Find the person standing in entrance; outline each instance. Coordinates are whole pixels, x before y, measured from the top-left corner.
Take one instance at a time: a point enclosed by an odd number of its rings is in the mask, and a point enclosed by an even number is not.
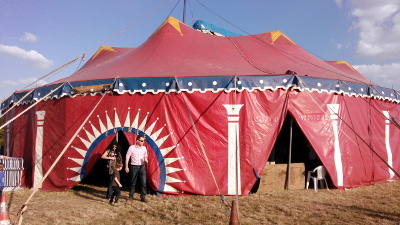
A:
[[[125,169],[126,173],[130,173],[131,177],[131,184],[130,188],[129,199],[133,199],[133,196],[135,192],[135,188],[137,179],[139,178],[140,186],[140,200],[143,202],[147,202],[146,195],[146,166],[148,159],[148,155],[146,147],[144,146],[144,142],[145,138],[142,136],[138,136],[136,139],[136,144],[129,147],[126,156],[125,165]],[[128,167],[129,158],[130,160],[130,164]]]
[[[108,182],[108,186],[106,196],[108,200],[111,198],[112,191],[113,177],[114,172],[116,163],[122,161],[122,157],[120,152],[118,150],[118,142],[114,140],[111,145],[111,147],[104,152],[101,158],[107,160],[107,164]]]
[[[112,193],[111,197],[108,204],[116,206],[119,205],[118,200],[119,202],[120,192],[120,187],[122,187],[122,185],[120,181],[120,172],[118,172],[122,169],[123,165],[121,162],[117,162],[115,166],[115,169],[113,174]],[[114,198],[115,196],[115,200],[114,202]]]

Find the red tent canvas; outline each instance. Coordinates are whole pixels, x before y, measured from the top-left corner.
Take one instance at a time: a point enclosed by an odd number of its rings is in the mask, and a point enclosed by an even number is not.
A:
[[[274,147],[277,152],[277,141],[287,115],[292,118],[327,170],[333,186],[337,188],[349,188],[400,179],[390,167],[396,171],[400,171],[400,130],[394,119],[399,118],[399,95],[397,91],[370,85],[368,80],[342,60],[325,62],[317,59],[278,30],[257,35],[233,37],[213,36],[193,29],[173,18],[169,18],[138,48],[126,48],[103,46],[85,65],[72,75],[56,82],[36,89],[30,96],[6,115],[6,120],[10,120],[43,96],[61,85],[58,90],[7,126],[6,152],[11,156],[25,158],[23,186],[38,187],[44,190],[65,190],[71,188],[87,176],[111,141],[117,136],[122,136],[132,145],[138,134],[146,136],[146,146],[149,151],[148,182],[152,189],[161,194],[247,195],[262,172]],[[67,151],[45,181],[40,185],[41,179],[67,145]],[[307,154],[304,143],[293,143],[300,161],[306,161]],[[1,105],[4,111],[21,97],[22,92],[16,94]],[[95,106],[94,114],[90,113]]]

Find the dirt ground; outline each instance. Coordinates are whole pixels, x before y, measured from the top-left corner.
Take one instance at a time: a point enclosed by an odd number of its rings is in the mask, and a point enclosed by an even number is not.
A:
[[[220,196],[201,196],[167,197],[160,198],[154,195],[148,195],[149,203],[139,202],[137,194],[135,201],[127,201],[128,192],[124,189],[119,206],[113,206],[106,203],[105,194],[105,187],[89,185],[78,185],[72,189],[64,192],[51,192],[39,191],[32,198],[27,207],[27,211],[23,215],[23,224],[228,224],[231,216],[227,212],[230,206],[226,207],[221,200]],[[374,185],[346,190],[331,190],[321,189],[317,192],[303,189],[295,190],[275,190],[238,197],[239,203],[239,219],[242,224],[396,224],[400,224],[400,181]],[[33,191],[25,189],[9,192],[5,192],[10,219],[13,224],[18,224],[19,219],[18,212]],[[224,196],[229,204],[237,198],[234,196]]]

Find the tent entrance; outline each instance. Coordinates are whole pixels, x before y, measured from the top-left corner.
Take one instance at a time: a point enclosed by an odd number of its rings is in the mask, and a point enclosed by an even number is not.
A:
[[[100,157],[93,167],[90,171],[88,175],[84,177],[80,183],[83,184],[88,184],[98,186],[107,187],[108,183],[107,162],[107,160],[102,159],[101,156]],[[108,147],[107,148],[111,147],[111,143],[118,138],[119,148],[119,150],[121,153],[123,161],[124,163],[125,156],[128,149],[130,145],[126,137],[122,131],[119,131],[117,136],[110,142]],[[130,186],[129,184],[129,180],[130,180],[129,174],[125,173],[124,168],[122,169],[120,173],[121,183],[123,186],[123,190],[124,190]],[[106,149],[104,149],[104,151],[100,154],[103,154]]]
[[[308,160],[308,141],[301,129],[297,123],[290,114],[287,114],[280,132],[275,142],[275,144],[272,150],[267,163],[261,176],[260,188],[259,188],[258,193],[263,193],[277,190],[292,189],[290,190],[299,189],[305,189],[305,166]],[[289,158],[291,159],[289,164]]]
[[[104,192],[105,196],[108,183],[107,160],[101,159],[101,155],[100,157],[91,170],[87,176],[82,179],[81,184],[86,184],[98,186],[105,187]],[[130,174],[125,173],[125,157],[127,152],[130,145],[128,140],[123,132],[119,131],[117,136],[109,143],[109,146],[100,154],[103,154],[106,149],[110,147],[111,143],[115,140],[118,140],[119,146],[119,150],[121,153],[122,159],[124,166],[120,173],[120,177],[122,186],[123,186],[121,190],[126,191],[130,191]],[[152,194],[156,193],[147,182],[147,192]],[[137,182],[136,187],[136,192],[138,192],[140,182]]]
[[[286,164],[289,162],[290,138],[290,130],[292,126],[292,135],[291,158],[291,163],[305,163],[308,155],[308,151],[307,147],[309,143],[303,132],[295,121],[289,114],[287,114],[284,123],[280,132],[276,140],[275,144],[271,153],[269,157],[268,164]]]

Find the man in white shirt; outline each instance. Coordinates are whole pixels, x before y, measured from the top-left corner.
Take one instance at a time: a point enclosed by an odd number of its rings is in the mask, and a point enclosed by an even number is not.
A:
[[[129,199],[133,199],[133,194],[134,196],[137,178],[139,178],[140,184],[140,198],[142,202],[147,202],[146,195],[146,166],[148,159],[147,149],[144,145],[145,138],[142,136],[138,136],[136,139],[136,144],[129,147],[126,155],[125,166],[125,171],[131,175],[131,184],[130,188]],[[130,164],[128,164],[130,158]]]

